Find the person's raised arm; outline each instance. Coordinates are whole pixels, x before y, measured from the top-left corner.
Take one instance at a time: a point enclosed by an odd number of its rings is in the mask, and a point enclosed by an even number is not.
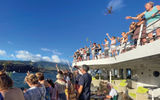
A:
[[[101,45],[104,47],[106,45],[102,43]]]
[[[107,37],[111,40],[112,40],[108,33],[106,33]]]
[[[124,43],[127,43],[128,39],[127,35],[126,37],[125,35]]]
[[[137,17],[126,16],[126,19],[130,19],[137,20],[139,18]]]
[[[92,48],[92,42],[90,40],[90,48]]]
[[[126,19],[130,19],[137,20],[143,16],[145,16],[143,15],[147,12],[144,12],[140,14],[136,17],[126,16]]]
[[[120,42],[120,38],[118,37],[117,36],[117,41]]]
[[[134,30],[133,29],[129,29],[129,30],[130,31],[125,34],[127,35],[131,34]]]
[[[60,71],[58,67],[58,64],[56,64],[57,73],[58,72]]]
[[[90,46],[92,46],[92,42],[90,40]]]
[[[30,75],[30,71],[27,71],[27,76]]]

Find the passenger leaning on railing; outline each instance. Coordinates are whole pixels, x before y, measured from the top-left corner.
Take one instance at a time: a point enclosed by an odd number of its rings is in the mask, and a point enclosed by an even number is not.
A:
[[[129,28],[129,32],[126,34],[130,34],[132,39],[134,43],[134,47],[138,46],[137,45],[137,41],[139,36],[140,31],[140,27],[142,23],[143,24],[145,23],[145,19],[141,17],[138,16],[141,16],[139,15],[136,16],[140,18],[138,20],[138,22],[132,22]],[[146,39],[146,26],[144,24],[143,29],[141,37],[141,44],[143,45],[147,42]]]
[[[91,45],[92,53],[92,58],[94,61],[95,57],[97,60],[97,48],[98,48],[96,44],[97,43],[93,43],[93,45]]]
[[[92,57],[92,60],[96,59],[95,58],[95,51],[92,43],[91,42],[90,40],[90,44],[92,45],[90,45]]]
[[[98,51],[98,58],[101,59],[102,55],[102,49],[100,44],[98,44],[97,53]]]
[[[83,53],[83,61],[87,60],[87,58],[86,49],[84,48],[82,49]]]
[[[77,62],[77,58],[78,60],[77,56],[77,52],[74,52],[73,58],[74,62]]]
[[[85,48],[86,50],[87,60],[90,60],[90,48],[86,47]]]
[[[79,61],[82,61],[83,57],[82,59],[83,56],[82,55],[82,48],[79,50],[80,54]]]
[[[80,51],[80,61],[83,61],[83,48],[81,48]]]
[[[156,31],[156,36],[159,40],[160,38],[160,11],[159,13],[160,9],[160,5],[154,6],[154,3],[153,2],[149,2],[145,4],[146,11],[142,13],[137,17],[135,17],[127,16],[126,19],[134,19],[136,20],[142,17],[143,16],[144,16],[147,24],[146,32],[148,35],[149,41],[152,42],[153,42],[154,38],[153,40],[153,31]]]
[[[112,56],[116,56],[117,55],[116,52],[116,37],[112,36],[112,38],[110,37],[108,33],[106,33],[107,37],[111,40],[111,47],[110,45],[111,48]]]
[[[120,51],[119,53],[122,53],[126,51],[126,48],[128,40],[128,35],[124,32],[121,33],[122,37],[121,38],[117,37],[117,39],[120,43],[120,49],[119,47]]]
[[[108,42],[107,38],[104,39],[105,44],[102,44],[102,45],[104,48],[104,56],[107,57],[109,56],[109,40]]]
[[[94,50],[92,42],[90,41],[91,55],[92,53],[92,61],[95,57],[95,50]]]
[[[80,58],[80,55],[79,48],[76,52],[77,58],[77,62],[81,61],[79,60]]]

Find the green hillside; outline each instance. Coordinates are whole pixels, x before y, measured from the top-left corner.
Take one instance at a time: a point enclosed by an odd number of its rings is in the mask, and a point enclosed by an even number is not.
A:
[[[0,69],[4,69],[2,68],[6,67],[6,70],[9,71],[13,71],[26,72],[27,70],[32,71],[47,71],[56,70],[56,63],[41,61],[37,62],[25,61],[11,61],[1,60],[0,63]],[[68,68],[67,64],[59,63],[58,65],[60,69],[68,69]]]

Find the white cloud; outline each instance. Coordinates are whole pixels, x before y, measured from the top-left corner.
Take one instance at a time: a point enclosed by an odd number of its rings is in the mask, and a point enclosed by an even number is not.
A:
[[[13,54],[11,54],[10,57],[15,58],[15,55]]]
[[[30,60],[34,62],[36,61],[40,61],[41,59],[41,55],[39,54],[35,54],[37,55],[32,54],[29,52],[25,50],[19,50],[21,51],[17,51],[16,54],[16,58],[24,60]]]
[[[61,59],[58,55],[52,55],[51,60],[52,62],[59,63],[65,63],[66,64],[70,62],[66,59],[61,58],[63,59]]]
[[[53,55],[49,57],[50,56],[43,56],[40,54],[35,54],[28,52],[30,51],[25,50],[21,50],[17,51],[13,54],[9,54],[9,56],[5,50],[1,50],[0,48],[0,56],[3,56],[12,58],[20,60],[29,61],[37,62],[38,61],[44,61],[58,63],[68,63],[69,61],[65,59],[60,58],[59,55],[53,54]],[[46,49],[45,49],[43,50],[48,50]]]
[[[54,54],[55,55],[62,55],[62,53],[60,52],[57,51],[59,50],[53,50],[46,48],[41,48],[42,51],[50,52]]]
[[[124,7],[124,0],[111,0],[108,5],[108,8],[112,7],[113,12],[114,11],[119,9],[123,7]]]
[[[11,55],[17,58],[18,59],[23,60],[36,62],[37,61],[45,61],[57,63],[66,63],[69,61],[65,59],[61,59],[58,55],[52,55],[51,57],[45,56],[40,55],[42,54],[33,54],[28,51],[24,50],[20,50],[18,51],[17,51],[15,56],[13,55]]]
[[[0,56],[6,56],[7,54],[5,50],[0,50]]]
[[[40,57],[41,57],[41,54],[38,54],[35,56]]]
[[[57,55],[53,55],[51,58],[53,62],[58,63],[62,62],[61,61],[60,59]]]
[[[47,56],[45,56],[41,58],[45,61],[51,62],[51,58]]]

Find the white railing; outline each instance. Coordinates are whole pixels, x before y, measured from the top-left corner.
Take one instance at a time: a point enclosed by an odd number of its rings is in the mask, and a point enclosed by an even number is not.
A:
[[[143,28],[144,24],[141,24],[140,29],[140,30],[137,42],[137,47],[140,46],[141,36],[142,36]]]

